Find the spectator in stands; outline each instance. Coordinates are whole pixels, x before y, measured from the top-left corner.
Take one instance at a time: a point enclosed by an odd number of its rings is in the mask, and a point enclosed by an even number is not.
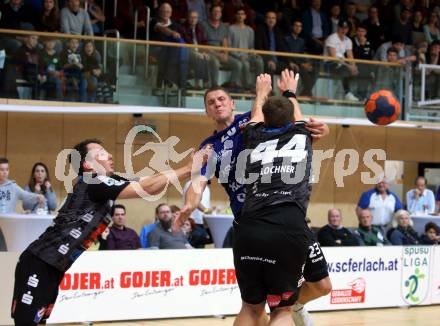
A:
[[[197,13],[199,21],[207,21],[208,17],[207,16],[207,12],[206,5],[204,0],[188,0],[187,2],[188,16],[190,15],[191,11]]]
[[[424,19],[425,21],[422,10],[418,9],[414,12],[412,23],[412,32],[421,33],[425,32],[423,31]]]
[[[96,0],[87,0],[87,11],[89,15],[94,35],[102,35],[105,19],[106,19],[103,11],[99,5],[94,1]]]
[[[428,19],[428,22],[423,27],[424,34],[427,42],[430,44],[434,41],[440,41],[440,30],[438,26],[438,19],[439,19],[436,12],[430,12]]]
[[[356,33],[357,27],[360,23],[360,22],[356,16],[356,5],[355,3],[350,1],[346,5],[344,18],[348,21],[349,25],[349,30],[347,34],[347,36],[351,38],[355,37]]]
[[[346,62],[342,61],[343,58],[353,59],[353,48],[352,41],[346,36],[349,29],[349,23],[346,21],[341,19],[338,24],[337,32],[330,35],[325,42],[325,48],[324,55],[340,59],[341,61],[332,61],[327,64],[331,73],[343,77],[342,81],[346,100],[355,101],[359,100],[350,90],[350,85],[351,77],[358,75],[358,66],[353,62]]]
[[[125,1],[118,1],[117,8],[117,15],[113,18],[113,22],[114,28],[120,32],[122,37],[132,39],[134,38],[134,26],[135,11],[138,10],[137,27],[137,39],[145,39],[146,35],[146,25],[151,23],[147,21],[147,12],[142,0],[127,0]],[[152,7],[151,10],[155,10]]]
[[[93,35],[93,30],[90,19],[89,15],[84,9],[80,7],[80,0],[67,0],[67,6],[62,9],[60,14],[61,24],[61,32],[63,33],[77,35]]]
[[[154,230],[157,225],[159,213],[159,209],[163,206],[168,204],[162,203],[155,207],[155,214],[154,221],[153,223],[144,225],[141,230],[140,235],[140,241],[142,248],[148,248],[150,247],[148,239],[148,236],[151,231]]]
[[[357,205],[356,212],[359,217],[362,209],[366,209],[369,208],[373,216],[372,225],[379,227],[383,230],[388,227],[392,220],[394,212],[403,209],[403,205],[397,195],[389,190],[388,180],[382,176],[378,181],[377,185],[372,189],[367,191],[362,194]]]
[[[295,20],[301,21],[302,15],[301,2],[304,0],[296,0],[282,1],[283,0],[276,2],[276,9],[278,20],[278,25],[282,30],[284,34],[289,34],[291,30],[291,26],[292,26]]]
[[[188,11],[187,0],[165,0],[167,1],[162,3],[167,3],[173,8],[172,13],[171,19],[179,24],[181,24],[184,22],[188,15]]]
[[[341,8],[339,3],[335,3],[331,6],[330,13],[330,19],[329,17],[330,22],[330,26],[331,26],[330,30],[330,34],[336,33],[339,20],[341,19]]]
[[[440,98],[440,70],[432,70],[428,71],[427,80],[426,94],[428,99]],[[427,65],[428,64],[440,66],[440,41],[437,40],[432,42],[428,49],[426,60]]]
[[[20,48],[16,52],[14,61],[15,61],[17,72],[17,78],[27,81],[31,85],[32,89],[32,99],[38,99],[39,93],[40,82],[45,81],[40,74],[40,61],[38,47],[38,35],[29,35],[24,38],[24,42]]]
[[[0,97],[5,98],[17,98],[18,96],[16,81],[16,68],[13,56],[9,55],[11,50],[7,48],[7,43],[11,44],[20,43],[16,40],[11,38],[0,38],[0,58],[5,61],[0,65]]]
[[[55,50],[56,44],[56,40],[53,38],[47,37],[43,39],[43,44],[44,48],[40,53],[41,71],[42,79],[41,90],[45,91],[44,98],[49,99],[62,100],[63,95],[62,92],[62,81],[61,83],[62,68],[61,59],[59,53]]]
[[[400,3],[395,5],[394,8],[394,15],[392,19],[389,15],[388,19],[391,19],[394,21],[398,21],[401,17],[402,12],[405,10],[412,12],[413,8],[413,1],[411,0],[400,0]]]
[[[194,88],[196,89],[209,88],[209,66],[212,59],[210,54],[206,51],[196,48],[189,48],[189,68],[193,71],[195,83]],[[197,11],[191,10],[189,12],[187,21],[182,25],[182,36],[186,43],[195,44],[206,45],[207,43],[206,37],[202,26],[199,20],[199,15]]]
[[[427,214],[430,213],[434,213],[435,209],[435,199],[434,194],[431,190],[426,188],[426,182],[427,184],[426,178],[422,176],[418,176],[415,181],[416,188],[409,190],[406,195],[406,200],[408,211],[412,214],[419,213],[423,213]]]
[[[416,245],[420,243],[419,237],[416,231],[412,227],[413,223],[408,212],[402,209],[397,211],[394,215],[393,222],[393,227],[387,233],[388,238],[392,245]]]
[[[404,64],[407,62],[415,62],[416,58],[412,53],[405,48],[405,45],[401,37],[395,35],[392,40],[388,42],[384,43],[378,48],[374,58],[374,60],[388,62],[388,55],[387,50],[392,47],[398,51],[398,56],[397,61],[402,64]]]
[[[356,36],[352,39],[353,45],[353,55],[355,59],[368,60],[372,60],[373,56],[373,50],[369,41],[366,26],[359,24],[356,30]],[[356,78],[355,83],[357,87],[356,94],[362,100],[366,99],[367,95],[370,91],[369,87],[373,84],[374,79],[372,71],[371,66],[366,64],[360,64],[358,69],[359,73],[358,78]]]
[[[440,240],[439,229],[437,225],[433,222],[428,222],[425,226],[425,232],[420,238],[420,244],[427,245],[436,245],[440,244]]]
[[[229,26],[228,37],[228,41],[231,48],[254,49],[255,41],[255,32],[251,27],[245,24],[246,14],[244,8],[237,8],[235,23]],[[241,83],[239,83],[245,90],[255,90],[255,80],[257,76],[263,73],[264,69],[264,63],[262,57],[256,54],[244,52],[234,52],[230,52],[230,55],[240,61],[241,65]]]
[[[359,223],[359,227],[354,230],[354,235],[358,237],[359,245],[364,246],[380,246],[387,245],[388,242],[381,228],[372,225],[372,215],[370,209],[361,209],[358,217]]]
[[[401,71],[397,69],[392,69],[383,67],[382,70],[380,67],[377,71],[376,82],[375,89],[387,89],[391,91],[395,94],[399,94],[401,75]],[[398,58],[398,49],[392,47],[387,50],[387,62],[394,63],[398,63],[402,64]]]
[[[265,16],[265,23],[262,25],[258,25],[255,36],[255,49],[260,50],[282,52],[286,52],[286,47],[283,34],[276,24],[277,24],[277,20],[276,13],[272,11],[268,11]],[[270,74],[278,73],[287,68],[288,64],[288,61],[286,57],[281,57],[274,55],[265,55],[263,59],[265,64],[265,71]]]
[[[342,224],[342,215],[339,209],[334,208],[328,211],[328,224],[320,229],[317,234],[318,240],[321,246],[359,246],[358,242],[354,235],[346,228]]]
[[[43,0],[43,8],[40,14],[36,23],[35,29],[39,31],[48,32],[60,32],[60,14],[57,0]]]
[[[225,3],[225,5],[223,9],[223,20],[225,23],[229,23],[231,25],[235,23],[236,22],[236,18],[237,10],[242,8],[245,12],[246,17],[244,23],[249,26],[253,28],[255,27],[254,22],[254,14],[252,9],[246,2],[245,4],[243,0],[232,0],[230,1]]]
[[[374,4],[378,9],[380,22],[386,26],[386,29],[389,30],[391,29],[391,25],[394,20],[394,5],[393,1],[389,0],[377,0]],[[398,19],[400,15],[400,11],[399,14],[396,19]]]
[[[44,203],[36,204],[34,198],[23,198],[23,210],[28,211],[34,214],[43,215],[47,215],[56,210],[57,207],[56,194],[52,186],[47,166],[43,162],[38,162],[34,164],[28,184],[24,188],[25,191],[41,195],[45,197]]]
[[[393,22],[391,30],[391,35],[396,36],[402,39],[403,43],[407,45],[411,45],[412,43],[412,26],[411,21],[412,13],[408,8],[407,10],[406,8],[401,11],[400,15],[400,19],[397,20]]]
[[[302,18],[304,35],[306,42],[308,50],[311,53],[321,55],[324,50],[324,44],[325,40],[330,33],[330,25],[328,21],[327,16],[325,12],[321,10],[321,0],[310,0],[310,6],[304,13]]]
[[[5,29],[32,29],[35,24],[35,16],[31,8],[25,5],[22,0],[10,0],[10,1],[1,5],[0,6],[1,19],[0,20],[0,28]]]
[[[140,249],[140,241],[138,236],[136,232],[132,229],[125,226],[126,222],[126,207],[120,204],[115,204],[112,208],[112,219],[113,223],[110,229],[109,234],[107,238],[107,250],[123,250]]]
[[[15,213],[16,206],[17,200],[25,200],[29,203],[36,205],[45,203],[45,197],[41,194],[36,194],[28,192],[24,190],[16,184],[16,182],[8,179],[9,175],[9,161],[5,158],[0,158],[0,214],[6,214]]]
[[[301,89],[299,93],[303,96],[312,96],[312,90],[314,86],[315,82],[317,78],[317,70],[315,66],[311,60],[306,60],[299,58],[289,58],[290,68],[294,70],[295,72],[299,72],[301,76]],[[291,28],[291,33],[285,37],[286,48],[288,52],[301,54],[305,52],[305,43],[304,39],[300,37],[302,30],[302,22],[299,20],[295,20]]]
[[[371,44],[373,51],[376,51],[378,47],[386,41],[386,28],[379,18],[379,11],[377,6],[371,6],[368,11],[368,18],[363,23],[367,29],[367,35],[369,36],[369,40]]]
[[[234,89],[239,87],[236,81],[240,80],[241,65],[240,61],[233,57],[228,52],[222,51],[210,51],[213,60],[210,66],[210,78],[211,86],[217,86],[219,82],[219,70],[221,66],[224,69],[230,70],[231,74],[230,79],[223,86]],[[227,47],[229,46],[228,35],[228,27],[221,21],[222,17],[222,7],[219,5],[214,5],[210,7],[208,22],[203,23],[203,26],[207,40],[207,45]]]
[[[83,67],[83,77],[85,85],[87,92],[87,102],[96,102],[96,93],[98,85],[99,80],[102,74],[102,62],[100,53],[96,49],[94,44],[92,40],[86,40],[83,45],[83,50],[81,55]]]
[[[158,221],[156,227],[149,233],[148,237],[149,245],[151,249],[187,249],[192,248],[183,232],[179,230],[180,231],[175,231],[172,229],[173,219],[172,213],[170,207],[165,204],[158,207]]]
[[[67,40],[66,46],[63,50],[61,54],[61,63],[63,67],[63,72],[65,80],[66,88],[66,94],[65,100],[70,101],[79,101],[77,100],[86,101],[86,84],[83,77],[83,71],[84,67],[82,63],[82,60],[79,48],[79,39],[72,39]]]

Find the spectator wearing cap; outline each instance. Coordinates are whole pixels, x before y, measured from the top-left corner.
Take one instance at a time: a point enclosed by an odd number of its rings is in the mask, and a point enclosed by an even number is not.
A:
[[[93,35],[93,30],[90,18],[88,13],[84,9],[80,7],[80,0],[68,0],[66,7],[62,9],[60,14],[61,24],[61,32],[63,33],[77,35]]]
[[[380,178],[378,182],[374,188],[363,193],[360,198],[357,205],[356,212],[359,217],[362,209],[370,209],[373,218],[372,221],[372,225],[383,229],[388,227],[393,218],[393,214],[404,207],[397,195],[389,190],[389,184],[386,178]]]
[[[346,36],[349,30],[349,23],[345,20],[341,19],[338,23],[338,27],[337,32],[330,35],[325,42],[325,46],[324,55],[340,59],[348,58],[349,59],[353,59],[353,45],[351,39]],[[328,65],[331,73],[343,77],[342,81],[346,100],[355,101],[359,100],[350,90],[350,85],[351,77],[358,75],[358,68],[354,62],[332,61],[328,63]]]
[[[402,39],[403,43],[407,45],[411,45],[412,43],[412,25],[411,23],[412,11],[406,8],[405,8],[401,11],[399,19],[395,21],[392,25],[391,31],[391,35],[400,37]]]
[[[384,43],[378,48],[374,57],[374,60],[388,62],[387,52],[391,47],[395,48],[398,52],[398,59],[397,57],[399,63],[404,64],[407,62],[413,62],[416,60],[416,56],[412,55],[412,53],[405,48],[404,42],[400,36],[394,36],[392,40],[388,42]]]
[[[430,12],[427,24],[423,25],[423,29],[426,41],[430,44],[434,41],[440,41],[440,30],[438,27],[438,17],[436,12]]]
[[[359,225],[354,231],[354,235],[358,238],[359,245],[364,246],[380,246],[387,245],[388,242],[381,228],[372,225],[372,215],[370,209],[362,209],[358,215]]]
[[[422,176],[418,176],[415,181],[415,188],[408,191],[406,195],[406,201],[408,210],[410,214],[421,213],[434,213],[435,209],[435,199],[434,194],[432,190],[426,188],[426,184],[427,182],[426,178]]]
[[[109,235],[107,237],[107,250],[125,250],[138,249],[141,247],[139,237],[136,232],[132,229],[125,226],[126,222],[126,209],[124,205],[117,204],[112,207],[112,219],[113,223],[110,229]]]
[[[425,232],[420,238],[420,243],[426,245],[436,245],[440,244],[440,240],[439,229],[437,225],[433,222],[428,222],[425,226]]]
[[[367,27],[367,35],[369,36],[369,40],[371,44],[373,51],[376,51],[378,47],[386,41],[386,37],[387,31],[386,26],[380,21],[379,11],[377,6],[374,5],[369,8],[368,13],[368,18],[362,22]]]
[[[342,215],[339,209],[334,208],[328,211],[328,224],[323,227],[319,230],[317,235],[319,243],[323,246],[358,246],[359,244],[356,238],[347,228],[343,227],[342,222]]]
[[[328,21],[327,14],[321,10],[321,0],[310,0],[310,7],[304,12],[302,17],[303,27],[303,31],[307,46],[310,53],[317,54],[319,55],[323,53],[325,40],[330,33],[330,25]]]

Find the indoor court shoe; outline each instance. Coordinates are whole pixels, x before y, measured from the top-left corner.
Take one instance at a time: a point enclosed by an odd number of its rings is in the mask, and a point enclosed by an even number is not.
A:
[[[352,101],[359,101],[359,100],[353,93],[349,92],[345,94],[345,100]]]
[[[292,315],[295,325],[296,326],[312,326],[314,325],[312,319],[310,315],[304,306],[297,304],[296,303],[293,307]]]

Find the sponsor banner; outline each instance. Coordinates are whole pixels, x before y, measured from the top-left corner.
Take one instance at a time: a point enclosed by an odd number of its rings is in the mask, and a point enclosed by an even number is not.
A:
[[[49,321],[53,323],[113,320],[146,319],[237,314],[241,306],[241,301],[233,264],[232,251],[228,249],[206,249],[204,250],[152,250],[87,252],[78,259],[66,275],[61,284],[58,299]],[[333,288],[330,294],[309,303],[307,308],[312,311],[346,309],[357,309],[422,304],[436,303],[440,303],[440,249],[432,247],[390,247],[365,247],[323,248],[327,261]]]

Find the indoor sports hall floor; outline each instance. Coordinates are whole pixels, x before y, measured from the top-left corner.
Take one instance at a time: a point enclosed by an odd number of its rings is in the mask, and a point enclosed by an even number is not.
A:
[[[355,310],[349,311],[321,312],[311,313],[315,322],[315,326],[440,326],[440,306],[430,306],[428,307],[398,308],[382,309]],[[185,326],[232,326],[234,317],[228,317],[224,319],[218,318],[196,318],[141,321],[94,323],[94,326]],[[80,324],[69,324],[68,326],[75,326]]]

